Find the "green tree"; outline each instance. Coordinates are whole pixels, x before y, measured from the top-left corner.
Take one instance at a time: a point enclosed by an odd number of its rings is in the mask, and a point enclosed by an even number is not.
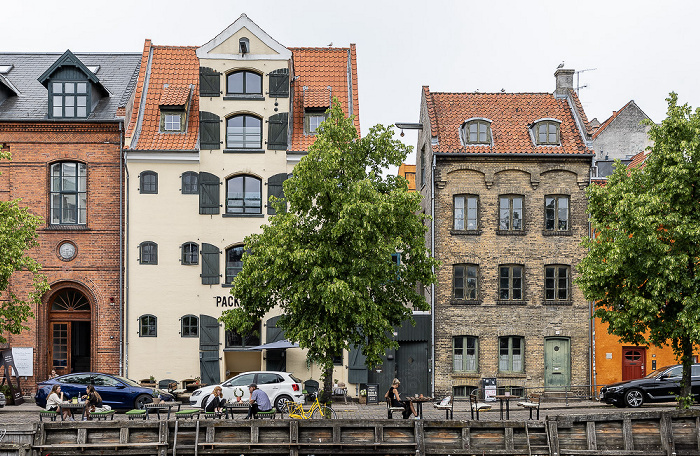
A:
[[[605,186],[591,186],[588,191],[593,237],[583,241],[589,252],[577,267],[581,275],[577,281],[587,299],[596,302],[595,316],[608,324],[609,333],[619,336],[621,341],[639,345],[651,344],[661,346],[670,343],[676,356],[683,365],[683,378],[679,407],[686,408],[691,404],[690,379],[693,345],[700,341],[700,110],[693,111],[687,104],[679,106],[676,93],[671,93],[668,99],[668,117],[659,125],[651,124],[650,137],[653,141],[644,166],[629,170],[619,164]]]
[[[0,343],[6,343],[8,339],[2,334],[18,334],[25,329],[30,329],[23,324],[34,316],[31,309],[31,304],[39,302],[41,296],[48,288],[45,278],[39,273],[41,267],[37,261],[27,255],[28,250],[38,245],[36,230],[42,219],[29,213],[27,209],[20,207],[18,200],[11,201],[0,201]],[[8,289],[11,275],[17,272],[28,272],[31,276],[33,283],[32,291],[23,297]],[[0,159],[10,159],[10,153],[0,149]]]
[[[369,366],[378,365],[386,349],[399,346],[391,337],[395,327],[407,320],[414,324],[412,310],[429,310],[429,305],[417,291],[417,283],[430,284],[435,280],[431,269],[436,265],[425,246],[425,215],[420,213],[420,194],[407,191],[407,180],[398,176],[381,177],[387,165],[399,165],[411,149],[395,139],[391,130],[379,125],[372,128],[367,136],[359,138],[352,119],[345,117],[338,102],[334,100],[327,119],[318,129],[316,139],[308,153],[295,168],[293,177],[284,182],[285,200],[274,201],[276,213],[260,233],[247,237],[243,268],[233,282],[231,293],[238,298],[241,307],[224,312],[221,318],[227,329],[247,331],[270,310],[279,305],[282,315],[278,322],[289,340],[308,350],[307,361],[320,365],[324,373],[324,390],[330,392],[334,356],[354,345],[361,348]],[[391,259],[398,251],[400,263]]]

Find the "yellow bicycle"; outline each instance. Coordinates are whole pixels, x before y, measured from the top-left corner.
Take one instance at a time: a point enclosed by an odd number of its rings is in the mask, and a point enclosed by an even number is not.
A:
[[[337,418],[336,413],[329,405],[321,405],[316,394],[315,399],[308,410],[304,409],[303,405],[292,401],[288,401],[283,404],[281,411],[288,413],[289,418],[298,419],[333,419]]]

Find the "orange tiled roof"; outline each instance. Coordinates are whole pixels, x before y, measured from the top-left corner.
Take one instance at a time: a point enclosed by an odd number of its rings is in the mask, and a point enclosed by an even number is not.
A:
[[[134,107],[126,136],[135,136],[130,149],[141,150],[196,150],[199,131],[199,63],[196,52],[197,47],[153,46],[150,40],[146,40],[142,58],[142,65],[140,70],[134,102]],[[183,133],[160,132],[160,105],[181,106],[185,91],[191,99],[188,107],[186,129]],[[148,84],[145,88],[146,70],[150,70]]]
[[[189,98],[192,89],[188,86],[185,87],[181,86],[169,86],[163,88],[159,103],[160,106],[185,106]]]
[[[332,95],[331,90],[327,87],[323,88],[309,88],[303,91],[303,108],[329,108],[332,99]]]
[[[627,165],[627,169],[630,170],[634,168],[640,167],[644,168],[646,160],[649,154],[649,151],[643,151],[633,156],[631,162]]]
[[[331,97],[337,97],[346,115],[352,114],[355,118],[354,124],[360,134],[358,84],[355,44],[351,44],[349,48],[289,48],[293,55],[293,63],[295,80],[293,84],[293,102],[292,137],[290,151],[306,151],[316,137],[304,135],[304,107],[327,107],[329,87]],[[309,93],[314,94],[309,102],[304,95],[304,86]]]
[[[619,110],[618,111],[614,111],[612,115],[600,125],[600,126],[595,132],[592,137],[592,139],[594,139],[611,124],[613,120],[622,112],[634,101],[632,100],[629,102]]]
[[[543,154],[592,154],[591,150],[587,149],[568,103],[566,99],[557,99],[550,93],[450,93],[430,92],[428,87],[424,87],[424,94],[431,125],[431,136],[438,136],[438,144],[433,146],[434,152],[451,153],[489,153],[518,154],[532,153]],[[464,122],[471,118],[485,118],[491,120],[492,145],[464,146],[460,138],[460,129]],[[561,121],[560,128],[561,145],[557,146],[536,146],[530,135],[530,126],[536,121],[544,118],[552,118]]]

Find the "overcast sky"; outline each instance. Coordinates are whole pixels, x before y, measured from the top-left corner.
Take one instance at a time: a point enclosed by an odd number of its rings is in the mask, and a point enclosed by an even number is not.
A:
[[[521,1],[423,0],[382,1],[234,0],[113,0],[24,1],[3,2],[0,51],[10,52],[141,52],[146,37],[158,45],[203,45],[244,13],[284,46],[340,46],[357,45],[361,127],[364,134],[375,123],[418,122],[421,87],[428,84],[432,91],[467,92],[553,92],[555,84],[553,73],[562,60],[567,68],[587,71],[580,73],[580,96],[589,119],[596,117],[602,122],[632,98],[655,123],[665,118],[667,93],[677,91],[681,101],[700,107],[700,1],[694,0]],[[403,141],[415,147],[416,134],[408,131]],[[415,156],[409,156],[406,162],[415,163]]]

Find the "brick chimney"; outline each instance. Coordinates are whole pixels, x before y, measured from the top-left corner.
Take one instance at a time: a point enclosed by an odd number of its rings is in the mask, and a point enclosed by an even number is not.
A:
[[[555,73],[556,83],[556,89],[554,93],[555,98],[563,98],[567,97],[570,89],[573,89],[573,77],[576,70],[570,69],[557,69]]]

